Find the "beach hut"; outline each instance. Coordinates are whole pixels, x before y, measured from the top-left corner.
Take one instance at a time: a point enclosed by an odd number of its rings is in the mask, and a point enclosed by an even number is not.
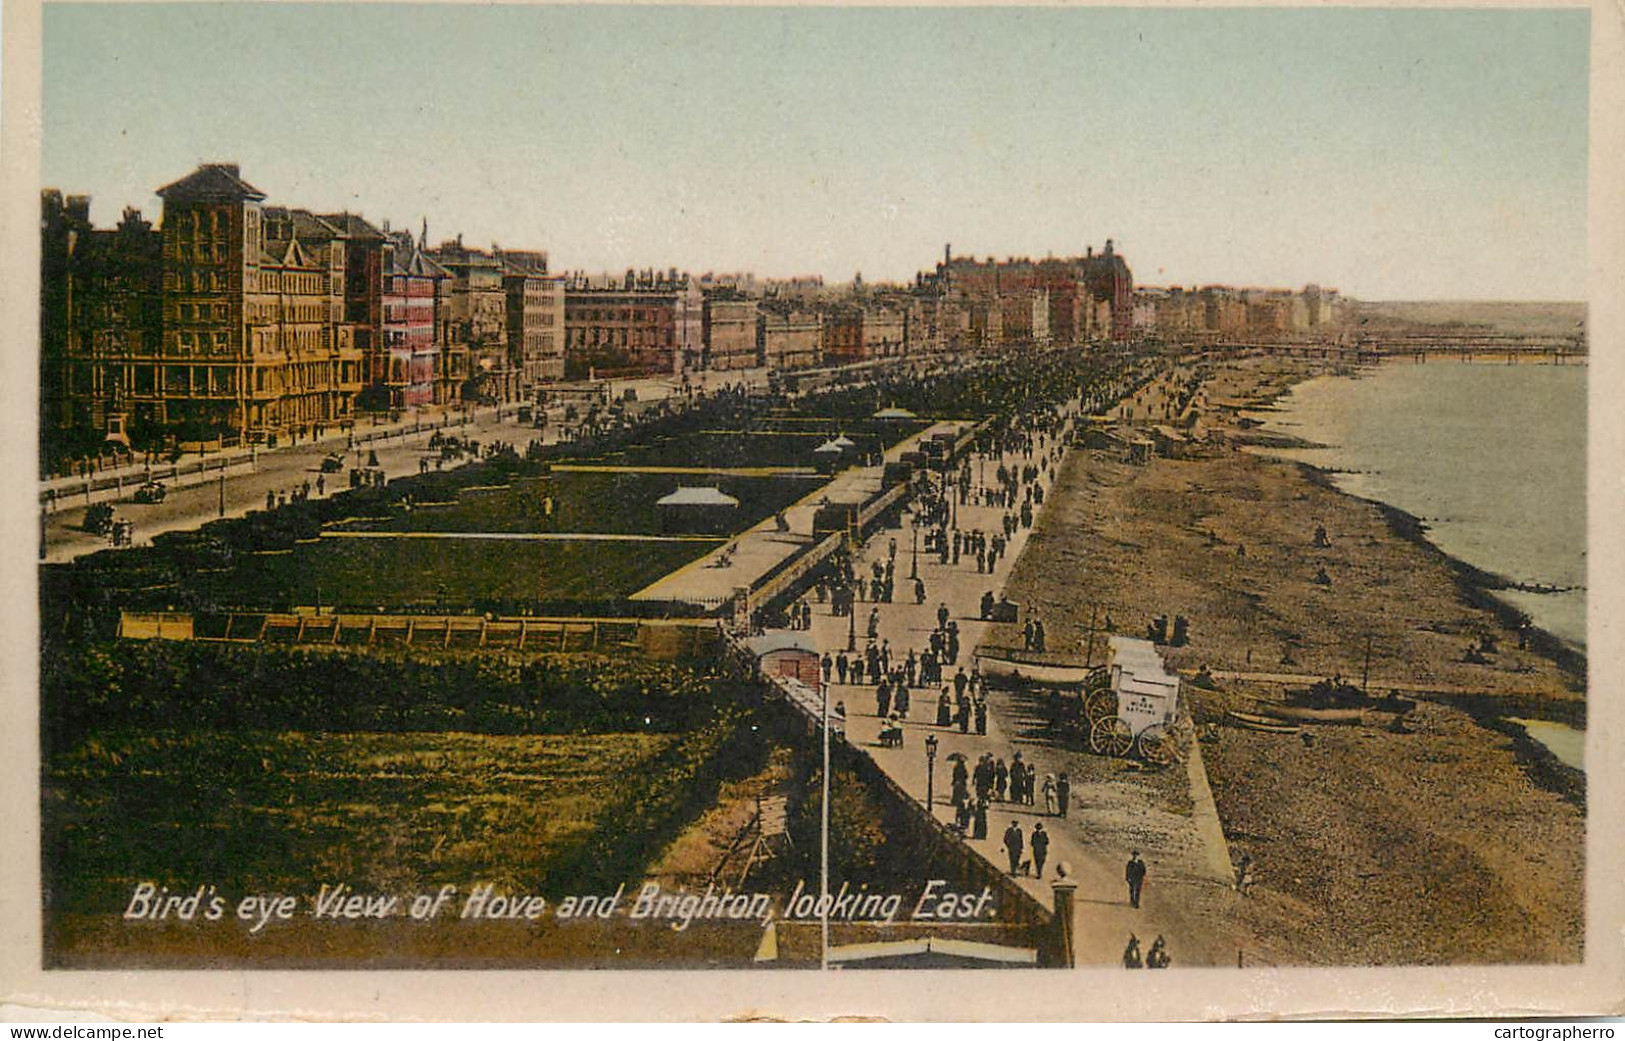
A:
[[[913,420],[917,418],[914,413],[906,409],[893,406],[878,411],[873,415],[873,419],[892,422],[903,422]]]
[[[806,633],[784,632],[753,637],[744,641],[746,647],[755,658],[758,670],[764,678],[786,678],[798,680],[816,693],[823,689],[819,651]]]
[[[679,486],[676,490],[657,501],[656,509],[662,531],[673,533],[725,533],[733,530],[738,514],[739,500],[714,486],[706,487]]]

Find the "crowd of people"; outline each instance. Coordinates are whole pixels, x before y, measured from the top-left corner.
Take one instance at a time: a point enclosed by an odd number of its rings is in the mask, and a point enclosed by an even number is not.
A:
[[[986,678],[973,663],[960,664],[963,634],[947,600],[939,602],[923,645],[895,649],[881,625],[887,605],[897,602],[899,584],[913,585],[913,604],[926,604],[924,581],[903,561],[905,578],[898,573],[898,539],[887,537],[873,560],[837,553],[810,590],[809,598],[838,617],[852,617],[851,632],[864,643],[861,650],[826,650],[819,663],[825,683],[872,688],[881,746],[901,747],[906,735],[904,723],[979,736],[989,733],[989,704]],[[916,552],[942,566],[995,575],[1020,531],[1031,530],[1061,461],[1068,416],[1057,410],[1021,416],[983,435],[971,456],[947,472],[918,479],[910,511],[919,530]],[[991,817],[999,807],[1024,807],[1023,815],[1067,819],[1072,808],[1072,780],[1065,771],[1048,772],[1031,765],[1019,748],[1005,756],[997,749],[949,754],[948,800],[953,810],[951,828],[969,841],[988,841]],[[1011,819],[1002,834],[1001,849],[1011,876],[1038,879],[1056,871],[1051,853],[1053,821]],[[1162,969],[1171,963],[1166,943],[1160,935],[1143,955],[1136,937],[1124,954],[1124,964]],[[1018,606],[989,588],[979,599],[981,620],[1016,623]],[[1123,869],[1130,907],[1138,910],[1147,870],[1137,850]],[[1029,614],[1021,628],[1024,650],[1045,653],[1050,640],[1041,618]],[[988,531],[972,523],[961,528],[959,506],[999,509],[998,527]],[[791,628],[811,627],[811,604],[799,600],[789,611]],[[924,691],[927,715],[913,713]]]

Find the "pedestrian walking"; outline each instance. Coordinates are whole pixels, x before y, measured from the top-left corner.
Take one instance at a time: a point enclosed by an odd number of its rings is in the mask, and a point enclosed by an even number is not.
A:
[[[968,787],[969,773],[963,757],[955,758],[955,763],[952,774],[952,801],[956,807],[968,802]]]
[[[995,763],[995,798],[1001,802],[1005,801],[1009,778],[1009,768],[1001,756]]]
[[[1012,820],[1003,837],[1003,846],[1007,853],[1010,876],[1017,876],[1020,867],[1025,845],[1024,835],[1019,824],[1016,820]]]
[[[1030,841],[1035,878],[1042,878],[1049,844],[1049,837],[1042,823],[1036,823]]]
[[[984,799],[977,799],[974,806],[972,835],[973,839],[986,840],[988,833],[988,801]]]
[[[843,685],[846,683],[849,666],[848,659],[844,651],[836,657],[836,672],[838,680]]]
[[[1019,803],[1023,801],[1023,788],[1026,772],[1026,767],[1019,750],[1014,755],[1009,768],[1010,797],[1013,802]]]
[[[1056,785],[1056,792],[1059,817],[1068,817],[1070,794],[1070,783],[1068,775],[1064,772],[1059,775]]]
[[[826,685],[830,682],[832,676],[834,663],[831,655],[826,651],[821,660],[821,669],[823,681]]]
[[[937,725],[941,727],[947,727],[952,725],[952,710],[953,702],[948,687],[944,686],[938,700],[937,717]]]
[[[984,699],[977,697],[974,701],[974,712],[975,730],[977,735],[985,736],[987,732],[987,706]]]
[[[1140,858],[1139,850],[1132,850],[1130,859],[1125,868],[1125,877],[1128,887],[1131,906],[1139,909],[1142,889],[1147,872],[1146,866]]]
[[[1046,774],[1043,789],[1047,814],[1053,816],[1057,814],[1058,807],[1057,798],[1057,784],[1054,774]]]

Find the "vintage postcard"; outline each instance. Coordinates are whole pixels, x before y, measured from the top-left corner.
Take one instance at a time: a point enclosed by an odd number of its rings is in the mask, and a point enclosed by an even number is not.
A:
[[[9,396],[13,423],[10,800],[3,1001],[132,1017],[721,1018],[736,1016],[1051,1019],[1598,1013],[1621,1008],[1618,726],[1608,552],[1618,549],[1617,426],[1596,390],[1618,364],[1618,8],[733,7],[61,2],[7,7]]]

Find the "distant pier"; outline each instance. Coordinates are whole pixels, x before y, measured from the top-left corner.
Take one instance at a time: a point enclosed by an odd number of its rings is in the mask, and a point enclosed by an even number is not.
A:
[[[1588,363],[1588,348],[1584,336],[1533,336],[1483,333],[1366,335],[1354,342],[1334,341],[1223,342],[1214,346],[1227,353],[1252,352],[1276,356],[1372,364],[1388,360],[1406,360],[1418,363],[1436,362],[1563,365]]]

